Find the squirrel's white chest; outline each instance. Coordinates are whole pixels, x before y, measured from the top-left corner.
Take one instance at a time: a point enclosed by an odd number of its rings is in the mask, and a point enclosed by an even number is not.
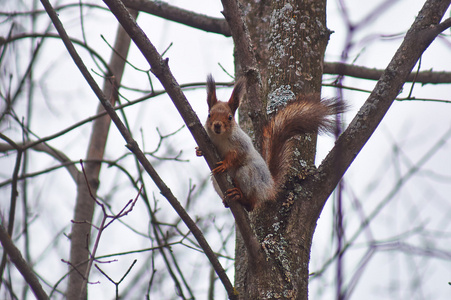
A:
[[[234,127],[232,131],[228,133],[218,134],[211,132],[207,130],[209,136],[213,143],[216,147],[220,156],[223,157],[230,151],[235,151],[243,153],[247,153],[253,150],[253,146],[250,137],[245,134],[239,127]]]

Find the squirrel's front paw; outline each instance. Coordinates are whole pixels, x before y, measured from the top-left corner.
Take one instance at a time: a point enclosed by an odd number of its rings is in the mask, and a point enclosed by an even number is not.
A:
[[[227,197],[228,196],[224,196],[222,200],[223,204],[225,208],[229,208],[229,206],[226,199]]]
[[[225,166],[223,161],[221,161],[217,163],[217,167],[212,170],[212,174],[216,175],[222,173],[227,170],[226,166]]]
[[[203,152],[202,151],[199,147],[195,147],[196,155],[197,156],[203,156]]]

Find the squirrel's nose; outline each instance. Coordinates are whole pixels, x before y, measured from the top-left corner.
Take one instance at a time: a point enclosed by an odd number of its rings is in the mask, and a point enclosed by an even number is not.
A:
[[[221,123],[218,122],[214,124],[214,129],[215,133],[219,133],[217,134],[221,133],[221,127],[222,127]]]

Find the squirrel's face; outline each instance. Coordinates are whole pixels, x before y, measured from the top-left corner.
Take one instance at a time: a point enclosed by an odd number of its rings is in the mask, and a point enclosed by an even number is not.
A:
[[[208,116],[206,125],[209,136],[217,136],[225,134],[230,133],[235,123],[234,117],[232,111],[227,103],[218,101],[210,110]]]

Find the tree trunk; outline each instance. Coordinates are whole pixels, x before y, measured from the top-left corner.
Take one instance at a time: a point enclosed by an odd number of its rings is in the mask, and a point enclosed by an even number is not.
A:
[[[269,268],[262,269],[249,265],[246,253],[243,248],[240,236],[237,232],[236,271],[236,287],[240,294],[241,299],[308,299],[308,269],[312,239],[317,220],[309,213],[311,209],[308,191],[302,189],[298,176],[304,168],[314,164],[316,148],[316,134],[308,134],[300,138],[296,146],[298,155],[293,157],[293,167],[284,191],[277,202],[267,203],[260,209],[250,214],[251,223],[264,250]],[[329,32],[326,26],[326,1],[242,1],[246,20],[262,77],[264,106],[269,104],[272,111],[275,103],[282,103],[301,94],[309,94],[320,95],[324,53],[329,37]],[[252,108],[244,102],[240,109],[240,123],[249,129],[251,123],[245,119]]]

